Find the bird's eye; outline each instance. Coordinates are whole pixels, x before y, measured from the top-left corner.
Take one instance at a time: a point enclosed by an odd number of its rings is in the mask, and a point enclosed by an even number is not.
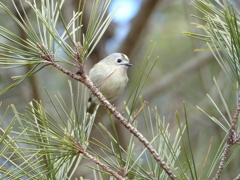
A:
[[[123,61],[121,59],[117,59],[117,62],[120,63]]]

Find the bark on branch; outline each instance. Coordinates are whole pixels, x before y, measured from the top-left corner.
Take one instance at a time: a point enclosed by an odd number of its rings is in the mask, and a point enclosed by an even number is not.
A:
[[[116,107],[111,104],[103,95],[93,83],[85,73],[83,65],[79,66],[79,70],[75,73],[72,72],[68,70],[56,63],[56,62],[53,58],[52,60],[48,58],[49,59],[45,59],[47,65],[51,65],[75,80],[81,82],[91,90],[92,94],[96,96],[99,100],[105,107],[107,109],[116,117],[116,119],[120,121],[135,137],[139,139],[139,141],[143,143],[143,144],[153,156],[155,159],[171,179],[176,179],[176,176],[161,157],[150,143],[135,127],[131,125],[127,119],[123,117],[123,115],[118,111]],[[44,56],[49,57],[49,56],[44,55]]]
[[[237,143],[239,139],[239,134],[240,133],[236,132],[236,124],[239,116],[240,110],[240,99],[239,100],[238,105],[233,117],[231,124],[231,127],[229,131],[227,140],[222,156],[219,167],[218,168],[217,172],[214,178],[214,180],[218,180],[220,177],[225,164],[226,164],[228,155],[232,146],[233,145]],[[240,94],[239,95],[238,99],[239,98],[240,98]]]
[[[118,174],[118,173],[107,166],[95,157],[93,156],[85,150],[85,148],[78,142],[74,139],[75,145],[76,143],[77,148],[76,152],[82,154],[86,157],[88,158],[101,167],[109,173],[113,175],[117,180],[125,180],[125,178]]]

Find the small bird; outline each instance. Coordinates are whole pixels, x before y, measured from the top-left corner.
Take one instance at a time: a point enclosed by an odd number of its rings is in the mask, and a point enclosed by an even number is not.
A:
[[[127,70],[127,68],[132,66],[133,65],[129,63],[129,61],[128,57],[124,54],[120,53],[113,53],[108,56],[93,66],[89,73],[89,77],[95,85],[99,88],[100,92],[104,95],[109,102],[111,102],[115,100],[116,99],[118,95],[122,93],[128,81]],[[96,107],[100,103],[97,98],[92,95],[91,95],[89,99],[90,104],[86,111],[92,115]]]

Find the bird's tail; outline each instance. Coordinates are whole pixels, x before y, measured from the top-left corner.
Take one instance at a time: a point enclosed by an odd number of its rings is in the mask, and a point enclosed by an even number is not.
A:
[[[96,104],[92,102],[91,102],[88,108],[87,107],[87,112],[91,114],[93,114],[96,108],[97,104]]]

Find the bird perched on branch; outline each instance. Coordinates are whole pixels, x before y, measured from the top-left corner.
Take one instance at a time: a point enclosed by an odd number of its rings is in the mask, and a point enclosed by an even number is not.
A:
[[[128,57],[124,54],[120,53],[113,53],[108,56],[93,66],[89,73],[89,77],[92,81],[98,88],[102,94],[106,97],[106,99],[110,102],[114,101],[117,97],[118,95],[122,93],[128,81],[127,70],[127,68],[132,66],[133,65],[129,63],[129,61]],[[90,104],[87,110],[92,115],[96,107],[100,103],[97,98],[92,95],[91,95],[89,99]]]

